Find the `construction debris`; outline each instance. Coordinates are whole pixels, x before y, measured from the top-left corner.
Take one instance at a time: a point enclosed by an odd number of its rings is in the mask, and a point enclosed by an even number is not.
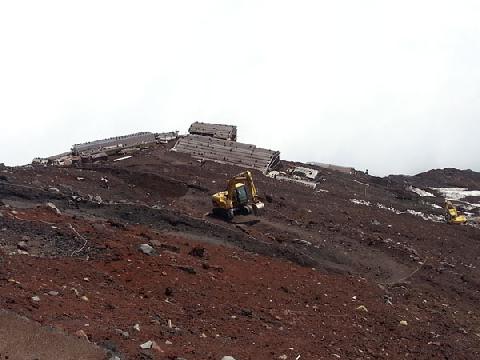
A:
[[[324,169],[336,171],[348,174],[355,174],[356,172],[355,168],[349,167],[341,166],[316,162],[309,162],[308,165],[313,165]]]
[[[124,155],[124,158],[117,159],[117,161],[127,159],[126,155],[131,155],[138,152],[144,147],[156,143],[167,143],[178,138],[178,131],[161,133],[141,132],[129,135],[116,137],[79,144],[73,145],[71,151],[46,158],[36,158],[32,160],[32,165],[40,165],[69,166],[81,163],[88,163],[108,160],[108,156],[117,154]]]
[[[304,177],[313,180],[315,180],[318,174],[318,170],[313,169],[309,168],[301,167],[296,167],[292,170],[292,174],[296,176]]]
[[[131,155],[126,155],[128,156],[124,156],[113,160],[114,162],[121,161],[128,159],[132,157]]]
[[[273,171],[272,171],[268,173],[268,176],[277,180],[292,182],[296,183],[315,189],[317,184],[313,182],[290,176],[283,172]]]
[[[73,161],[72,156],[70,152],[66,152],[61,154],[60,154],[53,156],[52,156],[45,158],[40,158],[38,157],[32,160],[32,165],[48,165],[50,164],[58,166],[66,166],[71,165]]]
[[[72,153],[75,155],[85,154],[84,155],[97,153],[102,152],[108,150],[112,150],[131,147],[135,147],[141,145],[151,144],[156,142],[156,138],[154,133],[149,132],[141,132],[137,133],[123,136],[113,137],[108,139],[98,140],[81,144],[73,145],[72,149]]]
[[[315,179],[319,171],[313,169],[297,167],[293,169],[289,169],[285,172],[273,171],[269,172],[267,176],[268,176],[277,180],[292,182],[300,184],[316,190],[317,183],[316,183],[308,179]]]
[[[280,152],[261,148],[257,148],[255,145],[239,143],[234,141],[224,140],[206,136],[194,135],[189,135],[179,139],[172,151],[187,153],[193,157],[199,159],[209,160],[221,163],[226,163],[243,167],[256,169],[266,173],[280,162]]]
[[[155,135],[156,140],[160,143],[168,143],[169,141],[176,140],[178,137],[179,132],[177,131],[173,132],[157,133]]]
[[[93,162],[100,161],[104,161],[108,160],[108,154],[104,152],[100,152],[92,155],[91,158]]]
[[[237,131],[236,126],[219,124],[212,124],[196,122],[191,125],[189,129],[189,133],[193,135],[197,135],[213,137],[218,139],[236,141],[237,135]]]

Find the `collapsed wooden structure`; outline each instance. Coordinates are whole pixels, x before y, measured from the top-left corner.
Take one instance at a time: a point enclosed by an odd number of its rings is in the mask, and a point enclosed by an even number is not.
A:
[[[236,126],[230,125],[216,124],[212,124],[199,122],[195,122],[190,126],[189,131],[190,134],[195,135],[208,136],[224,140],[229,140],[236,141],[237,137],[237,130]]]
[[[99,140],[94,141],[81,144],[76,144],[72,146],[72,154],[77,155],[84,154],[84,155],[97,153],[109,149],[125,148],[134,146],[138,146],[143,144],[147,144],[156,143],[156,138],[154,133],[148,132],[140,132],[138,133]]]
[[[280,152],[256,147],[255,145],[241,143],[234,141],[220,139],[208,136],[194,135],[189,135],[179,139],[172,150],[175,151],[189,154],[194,158],[214,161],[222,163],[226,163],[248,168],[256,169],[266,173],[276,166],[280,160]]]

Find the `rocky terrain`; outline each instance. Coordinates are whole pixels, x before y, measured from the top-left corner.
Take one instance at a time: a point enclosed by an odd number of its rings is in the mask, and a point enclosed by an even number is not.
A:
[[[472,225],[456,226],[443,222],[443,198],[438,188],[452,187],[480,191],[480,173],[448,169],[431,171],[413,177],[395,176],[380,179],[362,173],[348,174],[318,168],[315,190],[300,184],[276,180],[254,171],[255,182],[267,207],[263,217],[239,216],[230,223],[211,217],[211,194],[225,189],[227,179],[243,170],[235,166],[191,159],[189,155],[170,152],[171,144],[153,145],[120,162],[110,159],[95,164],[60,167],[40,165],[0,169],[0,307],[8,320],[0,321],[0,359],[50,359],[51,342],[59,344],[58,359],[220,359],[228,355],[238,359],[480,359],[480,321],[478,307],[480,300],[480,230],[475,225],[478,208],[471,206]],[[303,164],[281,161],[281,169]],[[476,196],[462,199],[470,204],[478,204]],[[18,326],[26,331],[9,331]],[[22,321],[13,327],[9,321]]]

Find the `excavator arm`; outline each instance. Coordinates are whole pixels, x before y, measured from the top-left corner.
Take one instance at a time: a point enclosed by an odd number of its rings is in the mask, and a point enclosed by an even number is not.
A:
[[[231,208],[233,205],[233,198],[237,188],[237,184],[244,184],[247,186],[251,196],[254,203],[258,203],[259,201],[256,187],[255,186],[252,175],[250,171],[246,171],[241,173],[229,180],[228,184],[227,193],[228,191],[227,200],[228,204]]]

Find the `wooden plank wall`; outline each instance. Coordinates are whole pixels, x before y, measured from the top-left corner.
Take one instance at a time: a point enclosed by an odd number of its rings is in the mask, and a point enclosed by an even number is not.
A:
[[[73,154],[88,153],[92,153],[100,151],[105,148],[112,146],[121,146],[126,147],[139,145],[143,144],[154,143],[156,142],[155,135],[149,132],[138,133],[129,135],[116,137],[79,144],[73,145],[72,150]]]
[[[219,124],[212,124],[206,123],[196,122],[191,125],[189,129],[189,133],[195,135],[209,136],[225,140],[231,140],[236,141],[237,131],[236,126]]]
[[[261,148],[257,148],[255,145],[239,143],[239,142],[218,139],[206,136],[194,135],[189,135],[179,139],[175,146],[172,150],[189,154],[194,158],[210,160],[218,162],[231,164],[243,167],[256,169],[265,173],[276,166],[280,159],[280,152]]]

